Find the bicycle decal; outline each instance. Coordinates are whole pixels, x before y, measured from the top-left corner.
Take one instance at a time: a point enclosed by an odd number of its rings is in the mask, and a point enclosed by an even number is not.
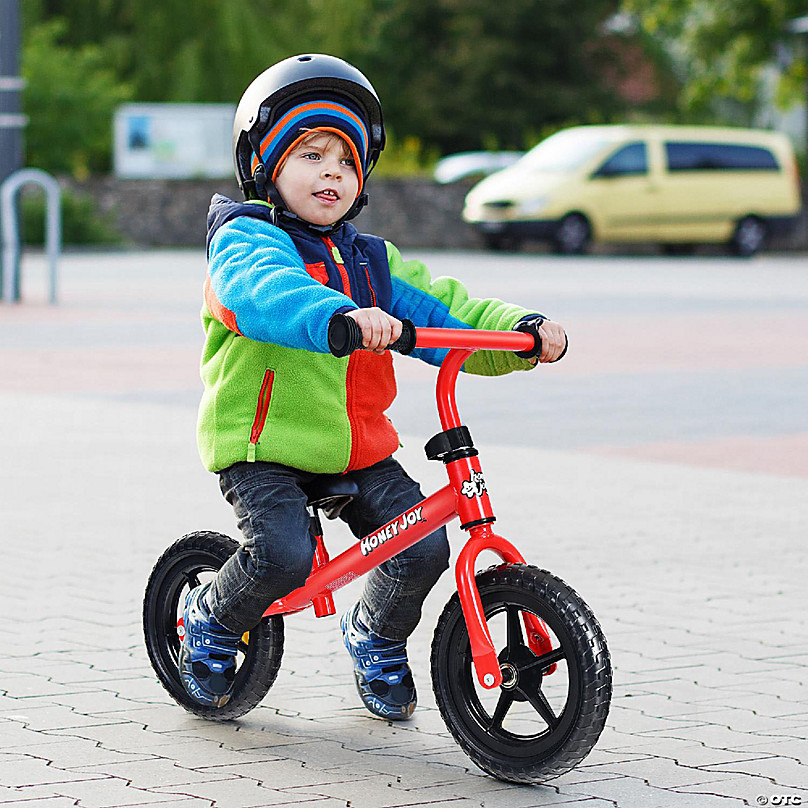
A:
[[[420,522],[426,521],[422,514],[423,507],[419,506],[401,516],[400,521],[393,522],[375,533],[362,539],[360,543],[361,552],[365,556],[369,555],[372,551],[386,542],[409,529],[411,526]]]
[[[470,499],[481,496],[487,491],[483,473],[472,470],[471,479],[463,481],[461,493]]]

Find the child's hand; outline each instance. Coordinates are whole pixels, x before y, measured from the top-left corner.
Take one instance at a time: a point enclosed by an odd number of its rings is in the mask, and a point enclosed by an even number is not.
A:
[[[346,316],[350,317],[357,322],[361,329],[363,338],[363,345],[366,349],[371,350],[378,354],[382,354],[387,347],[401,336],[402,328],[402,322],[388,314],[378,307],[372,308],[361,308],[346,312]]]
[[[559,324],[550,320],[545,320],[538,329],[542,344],[542,351],[538,359],[543,363],[548,363],[553,362],[560,358],[566,346],[566,336],[563,327]]]

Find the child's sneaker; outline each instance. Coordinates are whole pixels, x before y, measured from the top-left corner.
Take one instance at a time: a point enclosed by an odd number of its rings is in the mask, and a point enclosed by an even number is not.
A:
[[[341,621],[344,642],[354,662],[354,672],[357,689],[364,704],[371,713],[388,720],[405,720],[413,714],[417,702],[416,691],[407,658],[405,642],[387,640],[373,633],[358,620],[358,603],[346,613]]]
[[[179,670],[183,685],[191,697],[202,705],[217,708],[222,707],[229,701],[235,677],[237,648],[241,635],[230,632],[219,623],[212,614],[204,598],[208,584],[195,587],[187,595],[183,618],[184,630],[179,657]]]

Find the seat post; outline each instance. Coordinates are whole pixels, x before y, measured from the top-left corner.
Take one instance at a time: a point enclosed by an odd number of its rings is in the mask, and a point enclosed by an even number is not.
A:
[[[322,526],[317,507],[311,507],[310,528],[315,540],[315,549],[312,567],[312,573],[329,562],[329,556],[324,544]],[[336,610],[331,591],[311,599],[316,617],[323,617],[335,614]]]

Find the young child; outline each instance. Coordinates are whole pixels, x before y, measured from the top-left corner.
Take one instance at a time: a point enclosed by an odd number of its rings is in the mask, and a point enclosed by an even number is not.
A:
[[[236,171],[246,203],[214,195],[208,218],[208,267],[202,315],[206,338],[202,362],[204,389],[198,424],[199,449],[206,468],[219,474],[221,491],[234,509],[245,541],[211,582],[189,592],[184,613],[185,634],[179,661],[183,685],[200,704],[222,707],[231,696],[239,637],[257,625],[269,604],[302,585],[311,571],[314,547],[302,486],[319,474],[348,474],[358,485],[359,495],[341,514],[357,537],[365,536],[425,497],[392,455],[399,446],[397,433],[385,413],[396,395],[392,359],[385,347],[401,335],[401,317],[421,326],[509,330],[517,326],[538,331],[542,338],[542,363],[560,359],[565,345],[564,329],[535,313],[500,301],[472,299],[458,280],[431,277],[421,262],[403,260],[396,247],[380,238],[359,233],[348,221],[366,204],[365,183],[385,144],[381,106],[370,82],[355,68],[334,56],[306,55],[285,59],[258,76],[244,94],[236,114],[234,136]],[[406,654],[406,640],[419,622],[423,600],[448,565],[449,549],[443,528],[369,573],[361,599],[344,615],[341,625],[361,700],[372,713],[392,720],[410,717],[416,705],[416,693]],[[366,350],[339,359],[328,353],[328,322],[335,313],[345,313],[360,325]],[[537,361],[502,352],[477,352],[464,364],[467,372],[490,375],[530,368]],[[438,365],[446,351],[416,350],[414,356]]]

